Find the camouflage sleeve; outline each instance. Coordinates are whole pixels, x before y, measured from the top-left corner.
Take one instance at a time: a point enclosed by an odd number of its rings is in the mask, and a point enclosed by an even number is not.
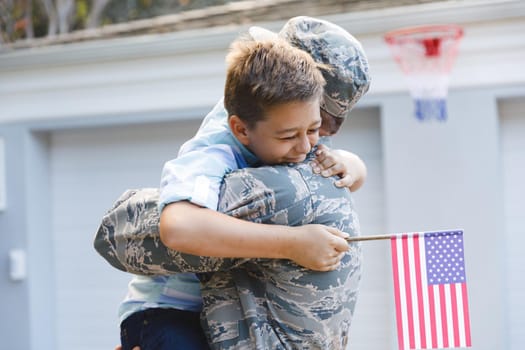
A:
[[[201,257],[182,253],[168,248],[161,243],[159,231],[159,213],[157,207],[159,196],[159,190],[151,187],[142,189],[129,190],[122,194],[111,209],[105,214],[95,235],[94,244],[95,250],[108,262],[117,269],[139,275],[167,275],[182,272],[204,272],[224,270],[229,269],[242,263],[244,259],[226,259],[207,257]]]
[[[254,259],[235,269],[213,273],[199,274],[204,305],[203,314],[203,324],[209,339],[212,349],[345,349],[348,338],[348,333],[356,301],[360,276],[361,252],[359,244],[352,244],[339,269],[335,271],[322,273],[305,269],[288,260],[264,259]],[[228,175],[221,190],[219,210],[233,216],[251,221],[273,224],[300,225],[312,223],[325,224],[355,235],[359,235],[359,225],[349,190],[335,187],[333,181],[313,174],[308,163],[292,166],[265,167],[239,170]]]

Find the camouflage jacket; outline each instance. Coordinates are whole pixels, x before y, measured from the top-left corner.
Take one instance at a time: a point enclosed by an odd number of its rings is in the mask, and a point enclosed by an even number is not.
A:
[[[356,301],[360,274],[361,258],[360,245],[353,243],[337,271],[320,273],[305,269],[288,260],[266,259],[225,259],[198,257],[173,251],[163,246],[158,236],[158,213],[156,209],[157,191],[152,189],[127,192],[105,216],[95,238],[95,248],[112,265],[122,270],[145,275],[197,272],[200,279],[204,306],[202,315],[203,323],[212,349],[345,349],[348,339],[348,333]],[[272,224],[301,225],[311,223],[326,224],[356,236],[360,230],[349,190],[335,188],[333,181],[313,174],[310,165],[304,163],[291,166],[280,166],[238,170],[226,176],[221,192],[219,210],[229,215],[251,221]]]

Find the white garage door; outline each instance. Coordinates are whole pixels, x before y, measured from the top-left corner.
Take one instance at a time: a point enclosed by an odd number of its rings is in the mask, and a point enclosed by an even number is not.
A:
[[[506,296],[507,334],[507,348],[513,350],[523,349],[525,342],[525,278],[525,256],[522,251],[525,244],[524,214],[525,202],[525,98],[502,101],[499,106],[501,133],[501,151],[503,170],[505,224],[506,250],[506,266],[507,284],[505,288],[508,294]]]
[[[125,293],[129,276],[112,268],[99,257],[92,247],[92,239],[102,214],[124,190],[129,188],[158,186],[161,168],[165,160],[174,157],[182,141],[193,135],[198,126],[198,121],[166,124],[54,131],[51,138],[51,167],[56,294],[57,336],[58,350],[103,350],[112,349],[119,341],[119,331],[116,314],[118,305]],[[361,349],[386,349],[391,345],[392,319],[390,312],[391,295],[388,244],[383,242],[363,243],[365,262],[362,287],[352,330],[351,347]],[[343,129],[334,141],[334,146],[355,151],[366,161],[369,171],[368,180],[363,188],[354,195],[364,234],[382,233],[384,228],[383,181],[379,109],[360,109],[353,112],[352,118],[344,124]]]
[[[58,350],[76,349],[81,350],[112,350],[119,342],[119,331],[117,319],[117,308],[126,291],[129,275],[112,268],[94,251],[92,244],[93,236],[103,214],[126,188],[158,187],[162,165],[168,159],[175,157],[182,141],[193,135],[198,127],[198,122],[179,122],[170,124],[70,130],[54,132],[51,138],[51,166],[55,268],[57,331],[57,342]]]
[[[364,260],[360,292],[354,318],[351,329],[350,349],[368,349],[372,350],[392,348],[392,334],[394,326],[392,312],[393,308],[391,267],[390,262],[389,241],[371,241],[362,243]],[[359,216],[363,235],[373,235],[385,233],[383,162],[381,136],[380,113],[379,108],[362,108],[352,111],[351,117],[343,124],[342,129],[334,138],[333,146],[352,151],[361,156],[367,165],[368,171],[368,179],[362,188],[354,194],[355,203]]]

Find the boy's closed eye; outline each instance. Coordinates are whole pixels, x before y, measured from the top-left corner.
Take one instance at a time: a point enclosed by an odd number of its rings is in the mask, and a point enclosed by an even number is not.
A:
[[[280,137],[281,140],[291,140],[295,139],[300,136],[298,134],[294,134],[292,135],[288,135]],[[320,129],[318,126],[317,128],[315,128],[307,130],[307,134],[309,135],[313,135],[318,133]]]

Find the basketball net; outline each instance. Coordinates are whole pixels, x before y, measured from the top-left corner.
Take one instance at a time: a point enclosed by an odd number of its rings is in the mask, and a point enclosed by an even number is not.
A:
[[[388,44],[396,61],[407,79],[411,95],[414,101],[416,118],[421,121],[435,119],[444,122],[447,118],[446,101],[448,90],[450,72],[458,52],[459,41],[463,35],[463,29],[456,25],[433,25],[398,29],[385,34],[385,40]]]

